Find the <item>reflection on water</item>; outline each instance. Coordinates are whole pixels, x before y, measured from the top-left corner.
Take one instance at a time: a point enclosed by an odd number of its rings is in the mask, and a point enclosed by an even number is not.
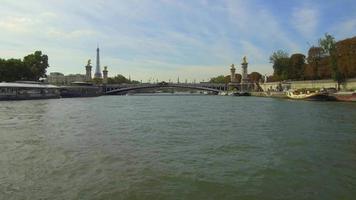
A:
[[[294,101],[247,97],[197,96],[108,96],[95,98],[0,102],[0,199],[353,199],[356,194],[356,104],[328,102],[314,102]]]

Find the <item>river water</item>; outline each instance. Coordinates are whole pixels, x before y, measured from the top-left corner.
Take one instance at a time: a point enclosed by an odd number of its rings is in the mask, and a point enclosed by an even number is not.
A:
[[[293,101],[276,99],[244,97],[201,96],[105,96],[96,98],[88,98],[0,102],[0,199],[177,199],[324,199],[356,199],[356,104],[350,103]]]

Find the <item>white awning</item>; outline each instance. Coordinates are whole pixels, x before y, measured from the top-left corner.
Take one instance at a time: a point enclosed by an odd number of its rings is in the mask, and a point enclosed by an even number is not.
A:
[[[2,88],[6,87],[7,89],[8,87],[15,88],[46,88],[57,89],[60,87],[54,86],[56,85],[44,84],[33,84],[19,83],[15,83],[9,82],[11,83],[4,82],[0,82],[0,87]]]

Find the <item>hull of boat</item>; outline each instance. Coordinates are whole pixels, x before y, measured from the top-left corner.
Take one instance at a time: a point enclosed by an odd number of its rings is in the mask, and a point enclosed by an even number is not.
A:
[[[335,93],[331,95],[332,98],[338,101],[356,102],[356,92],[348,92],[342,93],[342,92],[340,93]]]
[[[319,101],[323,101],[330,100],[330,99],[327,93],[319,93],[303,94],[294,94],[289,92],[288,94],[287,92],[287,97],[291,99],[298,100],[302,100]]]
[[[247,92],[236,92],[238,93],[234,93],[233,96],[251,96],[251,94]]]

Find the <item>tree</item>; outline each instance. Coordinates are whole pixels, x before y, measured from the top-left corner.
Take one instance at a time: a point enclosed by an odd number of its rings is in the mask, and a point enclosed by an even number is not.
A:
[[[306,59],[305,55],[298,53],[291,55],[290,60],[290,65],[288,75],[290,79],[299,80],[304,79],[305,57]]]
[[[101,78],[94,78],[93,77],[92,82],[97,85],[102,84],[103,79]]]
[[[222,75],[215,77],[211,78],[209,82],[212,83],[221,83],[219,84],[223,83],[225,84],[229,82],[230,82],[230,80],[226,80],[228,79],[223,75]]]
[[[26,77],[30,79],[29,80],[37,81],[40,79],[38,78],[46,77],[46,70],[49,66],[48,61],[48,56],[43,54],[42,53],[41,51],[37,51],[33,54],[27,55],[23,60],[24,66],[29,69],[31,73],[29,77]]]
[[[279,51],[273,52],[273,53],[270,57],[269,59],[271,64],[272,62],[273,64],[277,62],[279,59],[284,58],[289,58],[289,54],[286,52],[282,50],[277,50]]]
[[[139,82],[140,81],[130,80],[128,79],[124,76],[120,74],[116,75],[118,76],[108,78],[108,83],[111,84],[125,84],[123,83],[130,84],[138,84]]]
[[[325,54],[329,57],[332,74],[333,79],[338,82],[338,84],[342,83],[343,82],[345,78],[338,68],[337,57],[336,44],[335,40],[333,36],[326,33],[324,38],[319,39],[319,44]]]
[[[338,66],[341,74],[346,78],[352,78],[356,77],[356,37],[352,37],[354,38],[349,38],[338,42],[336,43],[337,61]]]
[[[309,79],[317,79],[321,78],[320,74],[318,72],[320,64],[321,61],[323,57],[325,57],[323,49],[321,47],[317,47],[313,46],[308,50],[308,55],[307,59],[308,65],[309,65],[307,70],[304,75]]]
[[[260,73],[256,72],[253,72],[248,75],[248,76],[250,80],[250,81],[255,83],[260,81],[262,79],[262,75]]]
[[[19,59],[7,59],[9,60],[0,59],[0,81],[5,81],[9,82],[21,80],[29,80],[28,77],[30,77],[31,73],[29,69],[24,66],[23,62]]]
[[[275,78],[280,80],[284,80],[290,78],[288,77],[289,71],[289,57],[288,53],[282,50],[278,50],[278,51],[273,53],[270,57],[270,62],[273,63],[274,75]]]
[[[236,73],[235,76],[237,84],[238,83],[240,83],[242,78],[241,74]],[[227,75],[226,77],[225,75],[225,82],[226,84],[230,82],[231,80],[231,75]]]

